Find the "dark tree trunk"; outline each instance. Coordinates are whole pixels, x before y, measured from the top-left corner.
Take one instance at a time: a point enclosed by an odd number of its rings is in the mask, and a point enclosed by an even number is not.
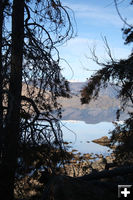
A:
[[[1,156],[2,141],[2,135],[3,119],[3,115],[2,100],[2,85],[3,81],[2,74],[2,37],[3,21],[3,13],[4,7],[3,2],[4,1],[0,0],[0,154]]]
[[[20,130],[20,107],[21,101],[22,79],[22,73],[23,51],[24,29],[24,0],[14,0],[13,3],[12,25],[12,39],[11,66],[10,83],[9,87],[8,106],[7,116],[6,120],[6,124],[4,133],[5,137],[5,149],[2,161],[2,166],[0,170],[1,179],[0,184],[0,188],[1,188],[0,192],[0,196],[4,200],[13,200],[14,198],[14,180],[16,169],[17,163],[17,159],[18,141]]]

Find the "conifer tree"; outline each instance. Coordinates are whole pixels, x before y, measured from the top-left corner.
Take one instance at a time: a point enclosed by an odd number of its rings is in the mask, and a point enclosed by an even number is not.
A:
[[[57,101],[57,97],[62,96],[69,97],[69,88],[68,83],[61,74],[61,69],[59,63],[60,59],[57,47],[73,36],[73,29],[71,19],[71,10],[66,7],[63,7],[59,0],[12,0],[14,1],[1,0],[0,3],[0,83],[0,165],[0,196],[7,200],[14,200],[14,188],[15,180],[31,172],[41,168],[44,164],[46,168],[49,166],[54,168],[59,158],[53,165],[51,159],[56,159],[56,152],[60,152],[60,157],[63,156],[62,132],[60,126],[61,110],[61,106]]]

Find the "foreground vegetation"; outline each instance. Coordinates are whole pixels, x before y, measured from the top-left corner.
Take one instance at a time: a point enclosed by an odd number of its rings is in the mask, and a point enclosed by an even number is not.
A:
[[[62,132],[60,127],[61,107],[57,100],[59,96],[69,97],[69,89],[68,84],[64,77],[61,74],[61,70],[59,64],[60,58],[57,46],[62,44],[69,39],[74,36],[72,23],[73,19],[73,12],[68,8],[63,6],[60,1],[56,0],[0,0],[0,197],[3,197],[3,200],[14,200],[14,188],[19,179],[27,176],[42,167],[47,167],[51,164],[52,169],[51,152],[55,147],[55,155],[57,150],[61,151],[60,158],[61,163],[64,159],[62,137]],[[25,95],[21,93],[23,85],[25,85]],[[34,91],[36,87],[38,90]]]
[[[95,162],[89,163],[89,158],[84,159],[81,155],[75,159],[75,155],[68,153],[63,144],[62,133],[60,125],[61,113],[61,105],[56,101],[59,96],[69,97],[69,88],[68,83],[61,74],[61,69],[59,65],[60,58],[57,46],[74,36],[72,24],[72,18],[73,14],[69,8],[63,6],[59,0],[0,0],[0,99],[0,196],[3,200],[26,199],[67,199],[71,199],[75,200],[80,199],[99,199],[99,194],[104,200],[109,196],[110,200],[114,199],[116,190],[118,183],[131,183],[133,170],[132,166],[133,128],[133,113],[129,113],[129,117],[122,126],[116,124],[116,128],[112,133],[112,144],[119,143],[114,153],[113,163],[115,162],[117,169],[109,170],[107,159],[102,157],[100,163]],[[132,52],[129,58],[118,61],[113,60],[106,39],[105,42],[111,60],[106,63],[99,63],[94,51],[93,53],[94,59],[97,63],[103,65],[102,69],[92,76],[88,84],[82,91],[82,103],[87,103],[98,96],[99,91],[102,87],[106,87],[108,82],[115,84],[120,87],[119,93],[119,97],[122,103],[121,110],[124,110],[130,101],[132,106],[133,100],[132,94],[133,86],[133,72],[132,61],[133,57]],[[126,43],[131,43],[133,39],[133,27],[125,23],[127,28],[123,29]],[[22,94],[22,89],[25,84],[26,95]],[[97,165],[100,166],[103,172],[98,172]],[[120,110],[116,113],[119,119]],[[111,196],[107,195],[110,190]],[[117,8],[117,1],[115,0],[116,8]]]

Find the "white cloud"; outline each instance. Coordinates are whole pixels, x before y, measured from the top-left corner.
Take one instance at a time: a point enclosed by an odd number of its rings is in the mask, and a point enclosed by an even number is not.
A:
[[[98,20],[94,22],[96,22],[100,21],[102,23],[106,23],[121,27],[123,23],[120,19],[115,9],[110,8],[106,7],[107,8],[100,6],[84,4],[78,4],[70,3],[72,4],[67,4],[69,8],[70,7],[73,10],[76,16],[77,17],[81,18],[85,18],[85,20],[89,19],[93,19]]]
[[[62,52],[64,55],[68,55],[66,52],[68,51],[69,53],[69,56],[74,56],[72,55],[79,56],[89,56],[90,50],[91,48],[92,50],[94,46],[99,57],[107,57],[107,53],[105,49],[105,45],[101,38],[101,40],[90,39],[81,37],[76,37],[78,38],[74,38],[67,42],[67,45],[63,47],[61,47],[62,51]],[[124,46],[122,48],[118,47],[113,44],[113,45],[109,43],[108,45],[109,45],[112,52],[113,56],[119,59],[119,58],[123,58],[127,57],[130,53],[131,52],[131,48]]]
[[[64,74],[68,79],[81,80],[85,80],[90,77],[91,74],[95,72],[92,71],[101,68],[95,64],[92,60],[86,57],[92,57],[91,53],[89,48],[96,46],[96,54],[100,59],[101,63],[110,60],[104,47],[104,43],[99,33],[103,32],[107,36],[107,40],[109,40],[109,45],[111,49],[113,58],[117,59],[126,58],[130,53],[131,48],[124,46],[121,40],[121,34],[120,30],[123,25],[123,23],[120,19],[114,7],[113,6],[107,7],[102,6],[102,4],[96,5],[91,5],[89,0],[86,4],[85,1],[81,1],[81,3],[72,3],[70,4],[66,3],[67,6],[74,10],[77,23],[79,30],[79,36],[70,40],[64,46],[59,48],[59,51],[62,58],[66,59],[72,69],[72,71],[65,62],[60,64],[64,70]],[[84,68],[89,69],[87,72]]]
[[[61,47],[62,51],[64,48],[65,52],[68,51],[69,53],[69,55],[73,56],[71,55],[79,56],[87,54],[87,53],[89,50],[89,48],[95,46],[93,45],[98,45],[100,41],[98,40],[91,39],[80,37],[76,37],[78,38],[74,38],[68,41],[67,43],[68,44],[63,47]]]

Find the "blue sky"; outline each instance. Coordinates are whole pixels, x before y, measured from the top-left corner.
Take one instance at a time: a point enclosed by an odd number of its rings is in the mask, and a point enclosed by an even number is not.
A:
[[[71,68],[64,62],[62,60],[60,64],[63,70],[62,71],[63,75],[70,81],[84,81],[89,78],[93,71],[101,68],[95,64],[89,57],[91,57],[90,51],[89,49],[96,45],[96,53],[98,57],[99,57],[101,61],[107,61],[108,57],[106,51],[104,47],[104,43],[102,40],[102,36],[106,36],[107,40],[112,52],[113,57],[117,59],[125,58],[129,55],[131,50],[131,46],[124,45],[124,41],[122,37],[121,27],[123,27],[123,23],[119,17],[116,11],[113,0],[62,0],[63,4],[71,8],[74,12],[77,25],[77,37],[75,37],[59,48],[60,56],[66,60],[70,64]],[[130,23],[133,21],[132,18],[133,6],[129,6],[129,5],[125,3],[130,1],[124,1],[124,3],[119,4],[119,8],[123,18],[127,18]]]

